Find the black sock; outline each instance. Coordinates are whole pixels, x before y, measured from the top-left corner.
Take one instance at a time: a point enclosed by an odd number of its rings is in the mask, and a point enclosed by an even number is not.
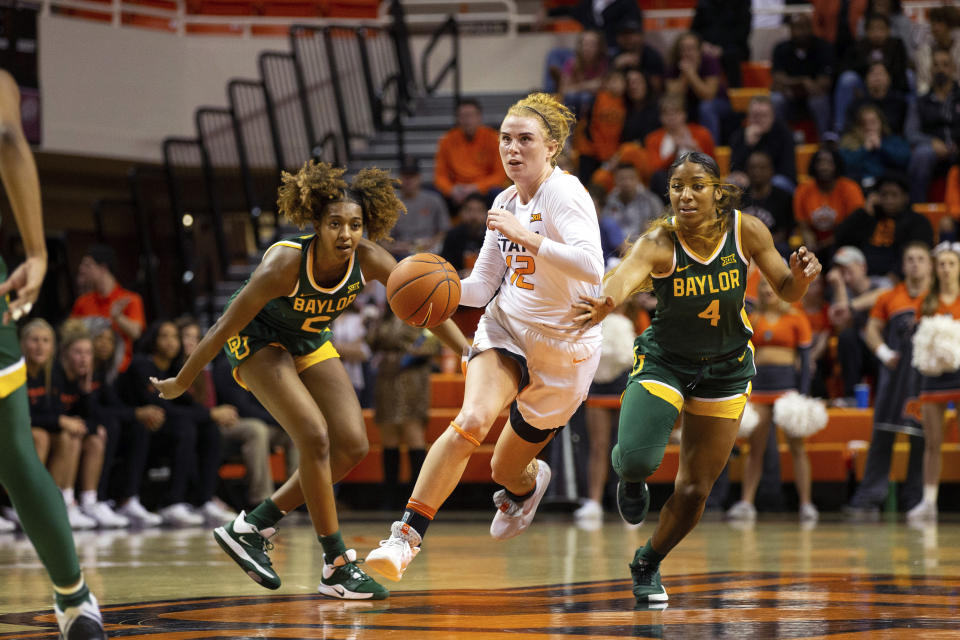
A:
[[[524,494],[520,495],[515,494],[508,489],[504,488],[505,493],[507,497],[511,499],[514,503],[520,504],[531,497],[532,497],[536,490],[536,484],[529,492]]]
[[[424,515],[408,507],[404,511],[401,522],[408,524],[412,528],[423,538],[430,523],[431,519]]]

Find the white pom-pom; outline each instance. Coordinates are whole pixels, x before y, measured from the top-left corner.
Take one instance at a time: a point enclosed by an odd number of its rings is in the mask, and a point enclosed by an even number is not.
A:
[[[960,369],[960,322],[947,315],[923,316],[914,334],[913,340],[912,365],[924,375],[930,377],[934,377]]]
[[[827,425],[828,417],[826,406],[822,401],[804,396],[795,391],[790,391],[776,400],[773,409],[773,420],[789,437],[802,438],[807,437],[823,429]]]
[[[759,415],[756,410],[749,401],[745,405],[739,428],[738,438],[748,438],[758,425],[759,421]]]

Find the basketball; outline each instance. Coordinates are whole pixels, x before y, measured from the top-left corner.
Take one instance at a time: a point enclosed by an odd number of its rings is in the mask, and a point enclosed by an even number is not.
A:
[[[431,328],[440,324],[451,316],[456,310],[459,304],[461,289],[460,280],[454,268],[442,257],[428,253],[420,253],[408,257],[399,262],[388,278],[386,290],[388,302],[393,312],[406,323],[419,328]]]

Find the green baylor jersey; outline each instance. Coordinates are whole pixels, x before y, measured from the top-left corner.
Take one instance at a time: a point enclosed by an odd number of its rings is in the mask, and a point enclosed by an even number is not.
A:
[[[279,246],[295,248],[301,251],[300,274],[295,290],[269,301],[251,322],[239,332],[239,340],[245,336],[255,340],[281,344],[294,355],[302,355],[315,350],[331,339],[332,333],[329,325],[355,300],[365,283],[356,251],[352,255],[343,279],[331,288],[320,287],[314,280],[313,269],[315,233],[281,240],[273,244],[267,251]],[[227,351],[239,360],[243,359],[247,344],[232,344],[228,342]],[[246,283],[227,302],[227,308],[247,283]]]
[[[748,342],[753,332],[744,307],[748,264],[742,248],[741,233],[742,213],[735,210],[732,225],[711,255],[706,257],[700,256],[686,244],[678,231],[674,232],[674,261],[671,271],[652,274],[653,289],[658,301],[650,329],[654,341],[666,352],[693,361],[708,360],[742,350]]]

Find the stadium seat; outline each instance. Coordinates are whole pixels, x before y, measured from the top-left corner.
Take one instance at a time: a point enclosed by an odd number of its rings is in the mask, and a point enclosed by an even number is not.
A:
[[[923,215],[929,220],[934,232],[935,242],[938,237],[940,228],[941,219],[949,215],[947,205],[941,202],[933,202],[929,203],[913,203],[913,210]]]
[[[745,88],[757,88],[770,89],[772,82],[771,65],[767,62],[762,62],[746,61],[741,64],[742,86]]]
[[[740,113],[745,113],[750,100],[754,97],[762,95],[769,96],[769,88],[728,88],[727,91],[733,111]]]
[[[721,176],[725,176],[729,174],[730,170],[731,148],[728,146],[717,146],[714,151],[715,159],[719,167]]]

